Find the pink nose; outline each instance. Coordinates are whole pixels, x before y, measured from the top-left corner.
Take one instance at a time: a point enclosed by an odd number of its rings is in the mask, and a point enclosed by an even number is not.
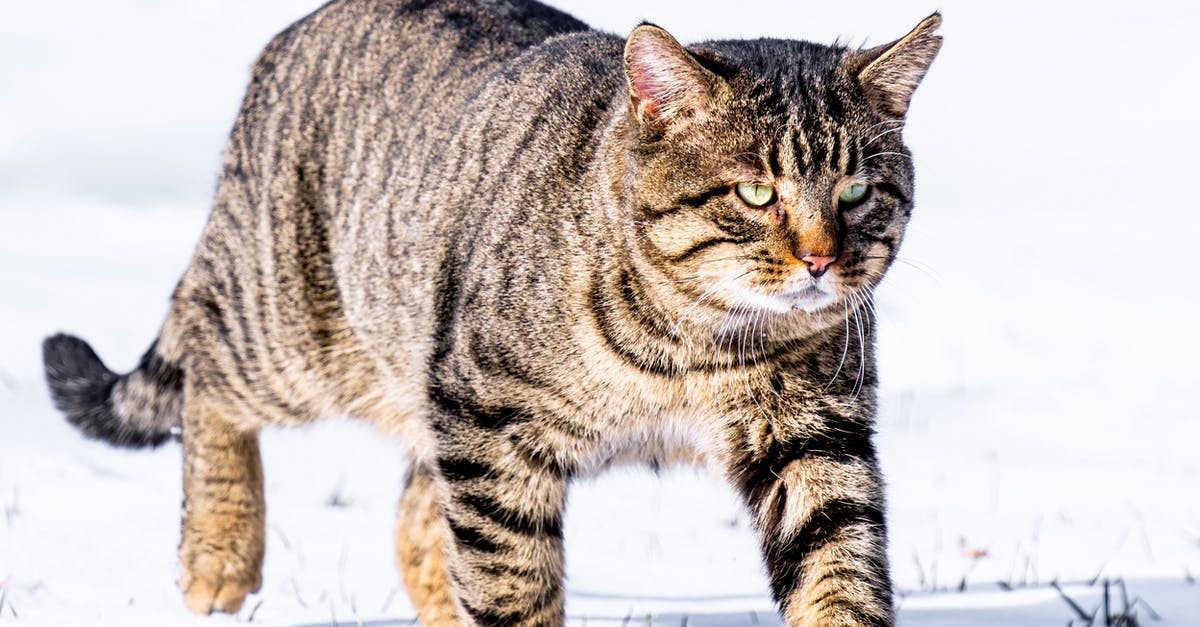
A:
[[[827,271],[828,267],[838,259],[836,255],[825,256],[811,254],[801,257],[801,260],[808,264],[808,271],[812,277],[817,278],[821,276]]]

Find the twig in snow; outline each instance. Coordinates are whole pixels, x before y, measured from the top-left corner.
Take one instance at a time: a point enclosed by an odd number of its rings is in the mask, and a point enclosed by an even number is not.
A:
[[[363,622],[357,611],[355,597],[352,595],[349,602],[353,618],[354,618],[358,627],[365,627]]]
[[[1104,609],[1105,625],[1111,627],[1139,627],[1140,623],[1137,618],[1137,608],[1139,604],[1145,607],[1152,620],[1158,621],[1162,618],[1139,596],[1130,601],[1124,579],[1118,579],[1111,581],[1105,578],[1103,605]],[[1115,614],[1111,609],[1113,604],[1110,600],[1111,588],[1113,583],[1120,590],[1121,610]]]
[[[1153,621],[1161,621],[1162,617],[1142,598],[1140,596],[1133,599],[1133,606],[1135,607],[1139,605],[1147,611]]]
[[[989,553],[987,550],[971,549],[963,549],[963,555],[972,559],[969,563],[960,580],[958,587],[958,592],[965,592],[967,585],[967,579],[978,563],[983,558],[988,557]]]
[[[263,603],[263,599],[259,599],[253,607],[249,613],[246,620],[249,623],[253,621],[257,612]]]
[[[1036,585],[1039,581],[1037,573],[1037,569],[1033,559],[1030,553],[1026,553],[1025,556],[1024,568],[1022,570],[1022,574],[1021,585]],[[1032,573],[1032,579],[1029,578]]]
[[[2,618],[5,605],[7,604],[7,606],[14,619],[19,619],[18,613],[12,603],[8,598],[10,576],[6,576],[0,583],[0,618]]]
[[[346,498],[343,492],[343,482],[340,476],[338,481],[331,493],[324,503],[327,507],[341,509],[349,507],[352,503],[351,499]]]
[[[1110,611],[1110,602],[1109,598],[1110,588],[1110,581],[1106,578],[1103,583],[1104,587],[1103,600],[1103,610],[1105,619],[1105,623],[1107,626],[1111,626],[1111,621],[1112,615]],[[1125,607],[1128,608],[1127,602]]]
[[[918,553],[914,550],[913,555],[913,560],[917,569],[919,590],[925,590],[927,581],[924,568],[922,564]]]
[[[1052,581],[1051,585],[1059,594],[1062,599],[1068,604],[1081,620],[1087,621],[1087,625],[1093,625],[1096,613],[1095,611],[1090,615],[1085,612],[1078,604],[1065,593],[1056,581]]]
[[[272,528],[276,533],[279,537],[284,549],[290,551],[291,549],[291,544],[288,537],[278,525],[272,525]]]
[[[345,570],[348,557],[349,541],[347,538],[343,543],[338,563],[338,587],[343,602],[349,601],[345,584]]]
[[[13,519],[17,517],[21,512],[19,501],[19,493],[18,488],[14,487],[12,491],[12,498],[11,502],[5,504],[4,509],[4,513],[7,527],[11,528]]]
[[[1147,557],[1152,561],[1155,559],[1155,555],[1151,545],[1151,543],[1146,525],[1143,518],[1140,522],[1139,529],[1143,547]]]
[[[309,607],[303,598],[300,590],[298,582],[294,576],[290,580],[292,584],[293,590],[297,601],[301,606],[301,607],[306,609]]]
[[[389,592],[379,612],[381,614],[385,614],[388,609],[393,601],[399,589],[399,586],[393,586]]]
[[[1033,577],[1033,582],[1036,583],[1040,581],[1037,565],[1037,558],[1040,551],[1040,534],[1044,520],[1040,515],[1037,519],[1032,536],[1032,551],[1027,553],[1026,568],[1027,572],[1031,570]]]

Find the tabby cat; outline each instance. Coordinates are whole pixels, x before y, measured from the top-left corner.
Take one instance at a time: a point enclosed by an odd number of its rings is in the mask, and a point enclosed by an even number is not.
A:
[[[194,612],[235,612],[259,585],[264,549],[263,475],[257,432],[266,425],[299,425],[330,415],[356,415],[405,440],[411,459],[397,525],[399,568],[424,625],[562,625],[564,618],[562,519],[569,483],[616,463],[701,463],[729,479],[753,515],[774,596],[787,625],[891,625],[893,614],[885,548],[884,497],[872,436],[876,401],[871,292],[893,260],[912,209],[913,171],[900,135],[910,98],[940,47],[937,13],[893,43],[865,50],[784,40],[716,41],[685,48],[663,29],[644,23],[622,40],[532,0],[344,0],[330,3],[276,36],[258,60],[228,145],[211,215],[155,343],[129,375],[115,375],[81,339],[58,334],[43,343],[47,379],[56,404],[86,435],[128,447],[156,445],[181,432],[184,458],[180,588]]]

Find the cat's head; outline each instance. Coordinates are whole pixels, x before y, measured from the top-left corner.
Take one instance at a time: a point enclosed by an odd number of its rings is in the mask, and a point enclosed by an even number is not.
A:
[[[900,137],[910,99],[941,46],[936,13],[896,42],[863,50],[779,40],[712,42],[686,50],[668,32],[647,23],[635,29],[626,43],[624,62],[630,97],[624,189],[637,214],[636,241],[677,286],[711,306],[750,311],[840,311],[877,283],[897,252],[912,207],[913,175],[910,156]]]

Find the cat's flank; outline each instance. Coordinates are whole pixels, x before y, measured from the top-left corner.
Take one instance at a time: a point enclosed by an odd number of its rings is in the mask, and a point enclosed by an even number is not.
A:
[[[561,625],[564,621],[562,512],[571,481],[618,463],[699,462],[724,477],[741,493],[759,535],[772,592],[787,625],[891,625],[893,613],[885,548],[884,497],[872,436],[876,400],[871,292],[895,257],[912,207],[914,173],[900,133],[911,96],[940,47],[937,14],[891,44],[863,50],[786,40],[714,41],[686,48],[657,26],[643,24],[626,39],[599,32],[534,0],[347,0],[327,5],[275,37],[259,59],[230,139],[210,219],[156,341],[133,373],[117,376],[79,339],[59,334],[44,342],[46,372],[55,403],[85,434],[127,447],[159,444],[180,429],[184,453],[180,588],[194,612],[235,612],[259,585],[264,549],[263,478],[257,432],[265,425],[300,425],[330,415],[354,415],[404,439],[411,457],[397,525],[398,565],[424,625]]]

